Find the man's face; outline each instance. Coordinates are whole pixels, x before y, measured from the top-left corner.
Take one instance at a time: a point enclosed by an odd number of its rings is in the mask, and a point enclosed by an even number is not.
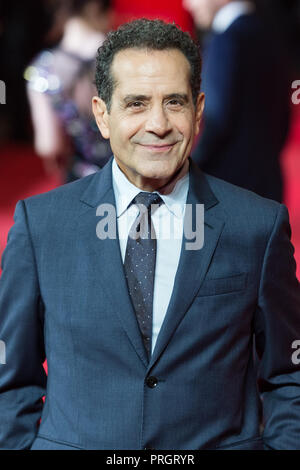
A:
[[[93,108],[98,125],[103,136],[110,139],[111,147],[118,165],[132,183],[144,190],[151,190],[159,188],[171,180],[172,176],[181,168],[190,154],[195,134],[199,132],[199,125],[203,109],[204,95],[199,95],[196,107],[194,106],[190,84],[190,66],[184,55],[177,49],[158,51],[154,51],[134,49],[126,49],[117,53],[113,60],[111,72],[116,82],[112,97],[111,108],[109,114],[103,101],[95,96],[93,100]]]
[[[197,26],[203,29],[209,29],[218,10],[227,3],[229,3],[229,0],[183,0],[183,4],[184,8],[190,12]]]

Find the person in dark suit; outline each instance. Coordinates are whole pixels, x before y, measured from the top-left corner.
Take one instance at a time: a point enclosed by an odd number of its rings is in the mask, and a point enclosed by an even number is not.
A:
[[[197,25],[203,29],[211,30],[206,42],[203,58],[203,90],[206,96],[206,103],[203,132],[192,154],[193,158],[205,172],[255,192],[262,196],[283,202],[283,182],[280,164],[280,156],[288,133],[290,118],[290,96],[291,82],[289,74],[289,61],[278,36],[256,12],[253,3],[248,1],[220,0],[185,0],[185,5],[191,12]]]
[[[175,25],[156,20],[140,19],[124,25],[109,34],[97,55],[96,80],[99,96],[93,97],[93,111],[102,135],[110,140],[114,156],[100,171],[46,193],[21,200],[17,203],[12,227],[2,261],[3,273],[0,282],[0,337],[6,348],[6,361],[0,365],[0,448],[9,449],[299,449],[300,415],[298,403],[300,395],[300,372],[298,362],[300,291],[296,275],[287,210],[285,206],[203,173],[189,157],[203,112],[204,96],[200,91],[200,59],[197,45]],[[253,341],[260,361],[257,376],[254,368]],[[261,397],[264,415],[264,434],[260,427]],[[42,366],[46,357],[48,365],[48,378]]]

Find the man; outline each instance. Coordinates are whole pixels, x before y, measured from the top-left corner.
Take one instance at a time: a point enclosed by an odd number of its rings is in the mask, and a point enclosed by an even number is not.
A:
[[[283,184],[280,165],[280,157],[289,129],[291,83],[287,55],[274,29],[267,26],[256,12],[253,2],[228,0],[185,0],[184,4],[192,14],[197,25],[203,30],[212,31],[204,46],[203,71],[203,90],[206,96],[206,103],[203,132],[193,153],[193,158],[201,168],[208,173],[272,199],[283,202]]]
[[[143,19],[126,24],[110,34],[98,53],[96,79],[99,97],[93,97],[93,110],[102,135],[110,140],[114,157],[100,172],[46,193],[19,201],[16,208],[15,220],[2,261],[3,273],[0,286],[0,337],[6,346],[6,364],[0,365],[0,442],[2,448],[61,449],[224,449],[299,448],[300,418],[299,414],[300,374],[295,355],[295,343],[300,337],[299,317],[300,295],[293,256],[287,210],[284,206],[204,174],[189,159],[194,136],[198,131],[205,97],[200,91],[200,61],[197,45],[173,24]],[[258,391],[253,365],[252,348],[254,337],[260,362]],[[200,214],[204,204],[204,244],[193,245],[201,235],[201,225],[193,213]],[[260,393],[263,398],[265,430],[261,437],[259,419]],[[187,221],[196,227],[194,241],[185,229]],[[46,356],[48,365],[48,380],[42,366]]]

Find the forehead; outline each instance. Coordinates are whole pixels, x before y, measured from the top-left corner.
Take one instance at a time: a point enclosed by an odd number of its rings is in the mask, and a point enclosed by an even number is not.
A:
[[[145,91],[154,89],[158,91],[161,89],[168,88],[167,92],[188,92],[190,88],[190,64],[182,52],[176,49],[159,50],[137,49],[131,48],[119,51],[114,58],[111,69],[115,84],[114,90],[119,93]]]

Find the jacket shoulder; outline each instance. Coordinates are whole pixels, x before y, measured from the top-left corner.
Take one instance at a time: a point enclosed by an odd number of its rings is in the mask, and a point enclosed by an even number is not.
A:
[[[230,218],[237,218],[244,219],[245,217],[250,218],[254,221],[258,221],[262,218],[266,220],[270,219],[273,220],[275,219],[281,206],[283,205],[276,201],[261,196],[249,190],[240,187],[205,173],[205,176],[212,190],[219,201]]]
[[[64,206],[69,203],[71,206],[75,201],[79,199],[81,195],[91,182],[101,170],[98,172],[94,173],[73,182],[68,183],[64,184],[44,193],[38,194],[24,199],[25,205],[32,209],[47,209],[54,204],[58,204],[60,206]]]

